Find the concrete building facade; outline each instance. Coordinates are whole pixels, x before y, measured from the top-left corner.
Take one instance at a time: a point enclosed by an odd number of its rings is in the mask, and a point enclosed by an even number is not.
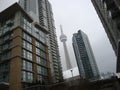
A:
[[[92,79],[99,78],[99,71],[94,57],[91,46],[90,45],[88,38],[86,34],[80,30],[79,29],[78,33],[73,34],[73,39],[72,37],[74,52],[75,54],[78,67],[81,78]]]

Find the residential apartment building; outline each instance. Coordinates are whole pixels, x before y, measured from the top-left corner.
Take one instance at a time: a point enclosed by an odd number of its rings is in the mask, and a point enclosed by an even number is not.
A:
[[[104,27],[106,32],[111,44],[112,44],[112,46],[116,55],[117,57],[118,55],[117,66],[117,72],[119,72],[120,70],[120,62],[119,58],[120,59],[118,47],[119,46],[118,44],[120,40],[119,41],[120,37],[120,1],[118,0],[91,0],[95,8],[98,15],[99,16],[102,23]]]
[[[99,71],[94,57],[92,49],[89,42],[88,38],[86,34],[80,30],[79,29],[78,33],[73,34],[73,39],[72,37],[74,52],[75,54],[78,67],[78,68],[80,75],[81,78],[90,79],[98,79],[99,77]]]
[[[47,40],[46,36],[48,33],[48,32],[45,28],[41,26],[37,23],[34,23],[32,18],[20,7],[18,3],[15,3],[0,13],[0,90],[7,90],[2,88],[6,87],[7,89],[8,90],[22,90],[23,87],[28,84],[39,81],[40,82],[47,84],[49,84],[51,81],[51,74],[49,57],[48,52]]]
[[[117,56],[117,51],[118,41],[120,37],[120,31],[119,33],[120,26],[119,28],[120,24],[119,26],[120,22],[120,10],[118,6],[116,5],[115,0],[92,0],[92,2],[97,12],[104,27],[110,41]]]
[[[58,45],[57,40],[56,32],[54,22],[52,8],[50,2],[47,0],[19,0],[20,5],[21,5],[26,12],[34,19],[34,22],[38,22],[40,26],[42,26],[48,30],[49,32],[48,37],[47,35],[47,40],[49,55],[51,70],[52,79],[53,83],[56,83],[62,81],[63,79],[62,71],[61,62],[60,58]]]

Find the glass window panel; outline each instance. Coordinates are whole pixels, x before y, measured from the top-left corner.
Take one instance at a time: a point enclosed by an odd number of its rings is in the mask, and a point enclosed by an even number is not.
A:
[[[33,67],[32,63],[24,60],[22,62],[22,69],[28,70],[29,71],[33,71]]]
[[[26,72],[24,71],[22,71],[22,80],[25,81],[26,81]]]
[[[22,55],[23,57],[28,59],[31,60],[32,60],[32,53],[30,53],[30,52],[23,49],[22,51]]]
[[[40,75],[38,75],[38,80],[41,81],[42,81],[42,76]]]
[[[36,62],[39,64],[41,64],[41,58],[38,56],[36,56]]]
[[[36,48],[36,54],[40,55],[40,49]]]
[[[31,73],[27,72],[27,80],[30,81],[31,81]]]
[[[23,32],[23,38],[27,40],[28,42],[32,42],[32,40],[31,36]]]
[[[25,81],[33,81],[33,73],[25,71],[22,71],[22,80]]]
[[[37,71],[40,75],[41,74],[42,68],[41,66],[37,66]]]
[[[32,60],[32,53],[28,52],[27,53],[27,58],[30,60]]]
[[[27,62],[27,70],[32,71],[32,63],[31,62]]]
[[[26,69],[26,63],[23,59],[22,64],[22,69]]]
[[[26,57],[26,51],[24,50],[22,50],[22,55],[25,59]]]
[[[26,41],[23,40],[22,44],[24,48],[26,48],[28,50],[32,51],[32,45]]]
[[[33,81],[33,73],[31,73],[31,81]]]
[[[24,40],[23,39],[22,45],[25,49],[26,48],[26,44]]]

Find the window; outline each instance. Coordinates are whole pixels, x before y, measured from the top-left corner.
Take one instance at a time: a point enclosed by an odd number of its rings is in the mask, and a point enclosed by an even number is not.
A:
[[[29,42],[33,43],[32,42],[32,38],[30,37],[31,36],[23,32],[23,38]]]
[[[3,34],[4,34],[10,30],[11,29],[6,26],[4,26],[3,29]]]
[[[0,50],[2,51],[10,48],[11,44],[12,43],[7,42],[9,43],[6,43],[2,45],[1,46]]]
[[[46,67],[47,63],[45,59],[44,61],[43,58],[41,63],[43,64],[41,65],[45,65]]]
[[[23,23],[22,27],[25,28],[23,29],[30,33],[32,33],[32,29],[31,24],[28,20],[27,22],[27,19],[23,18],[23,20],[22,25]]]
[[[45,43],[45,38],[40,38],[41,42]]]
[[[22,81],[24,81],[28,82],[33,81],[33,73],[24,71],[22,71]]]
[[[36,46],[40,48],[41,50],[45,51],[45,46],[39,42],[37,41],[35,41]]]
[[[31,27],[27,26],[26,30],[30,33],[32,33],[32,31]]]
[[[23,40],[22,43],[22,45],[25,49],[26,47],[26,41]]]
[[[32,51],[32,45],[26,41],[23,40],[22,43],[23,47],[27,49],[28,50]]]
[[[2,22],[0,29],[1,27],[0,31],[0,35],[2,35],[11,30],[11,26],[12,27],[14,23],[13,18],[12,18],[4,22]]]
[[[27,75],[27,80],[30,81],[32,80],[32,73],[28,72]]]
[[[27,28],[26,24],[23,23],[23,27],[26,31],[26,26]]]
[[[42,67],[41,66],[37,66],[37,70],[38,74],[42,74],[41,73],[42,69],[41,71]]]
[[[40,49],[36,48],[36,54],[40,55]]]
[[[21,25],[24,29],[25,30],[38,39],[43,43],[46,43],[45,39],[46,41],[46,34],[39,29],[34,26],[32,26],[32,24],[28,21],[26,20],[28,19],[22,18]],[[45,25],[46,23],[46,19],[47,21],[46,17],[44,21],[45,21]],[[27,38],[26,37],[25,35],[25,38],[26,39],[29,39]],[[24,38],[24,35],[23,36]],[[29,41],[30,40],[28,40],[28,41]],[[30,41],[31,43],[31,40]]]
[[[22,63],[22,69],[26,69],[26,61],[23,60]]]
[[[26,57],[26,50],[23,50],[22,53],[22,55],[25,59]]]
[[[38,81],[42,81],[42,76],[40,75],[38,75]]]
[[[45,60],[46,58],[46,53],[42,51],[41,52],[41,58],[42,56]]]
[[[22,71],[22,80],[25,81],[26,81],[26,72],[24,71]]]
[[[43,68],[44,72],[43,71],[43,75],[47,75],[48,73],[47,74],[47,69],[45,68]]]
[[[41,67],[42,66],[37,66],[37,70],[38,74],[41,74],[47,76],[48,75],[47,71],[48,72],[47,68]]]
[[[36,41],[35,40],[35,45],[38,47],[40,47],[40,43]]]
[[[0,38],[0,42],[4,42],[10,40],[10,39],[12,35],[10,34],[9,34],[5,35],[5,36]]]
[[[27,58],[31,60],[32,60],[32,53],[28,52],[27,53]]]
[[[38,56],[36,56],[36,62],[39,64],[41,64],[41,58]]]
[[[40,55],[42,58],[46,59],[46,53],[45,52],[40,50],[41,49],[36,48],[36,54]]]
[[[47,61],[43,59],[38,56],[36,56],[36,62],[39,64],[46,66],[47,65]]]
[[[9,62],[8,62],[4,64],[0,64],[0,82],[9,82]]]
[[[42,75],[45,75],[46,77],[47,73],[47,69],[42,67],[41,71]]]
[[[11,56],[11,51],[7,51],[9,52],[2,53],[0,57],[0,61],[1,59],[2,61],[10,58]]]
[[[46,37],[45,33],[44,33],[39,29],[38,29],[35,27],[33,27],[34,32],[33,30],[34,34],[33,35],[42,42],[45,43],[45,39]]]
[[[22,55],[23,57],[29,59],[27,60],[32,60],[32,53],[30,53],[30,52],[23,49],[22,51]]]
[[[46,53],[45,52],[40,50],[41,49],[36,48],[36,54],[40,55],[42,58],[46,59]]]
[[[33,64],[30,62],[23,60],[22,61],[22,69],[30,71],[33,71]]]
[[[32,71],[33,67],[32,68],[32,63],[28,62],[26,62],[27,66],[27,70]]]

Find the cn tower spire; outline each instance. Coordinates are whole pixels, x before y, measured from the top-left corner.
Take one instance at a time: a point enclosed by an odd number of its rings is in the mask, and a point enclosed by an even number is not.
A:
[[[70,62],[70,58],[68,52],[66,43],[67,39],[67,37],[63,32],[62,26],[60,24],[61,34],[60,38],[61,42],[63,42],[64,49],[66,61],[67,70],[71,69],[72,67],[71,63]]]
[[[63,32],[62,25],[60,25],[61,34],[63,34]]]

